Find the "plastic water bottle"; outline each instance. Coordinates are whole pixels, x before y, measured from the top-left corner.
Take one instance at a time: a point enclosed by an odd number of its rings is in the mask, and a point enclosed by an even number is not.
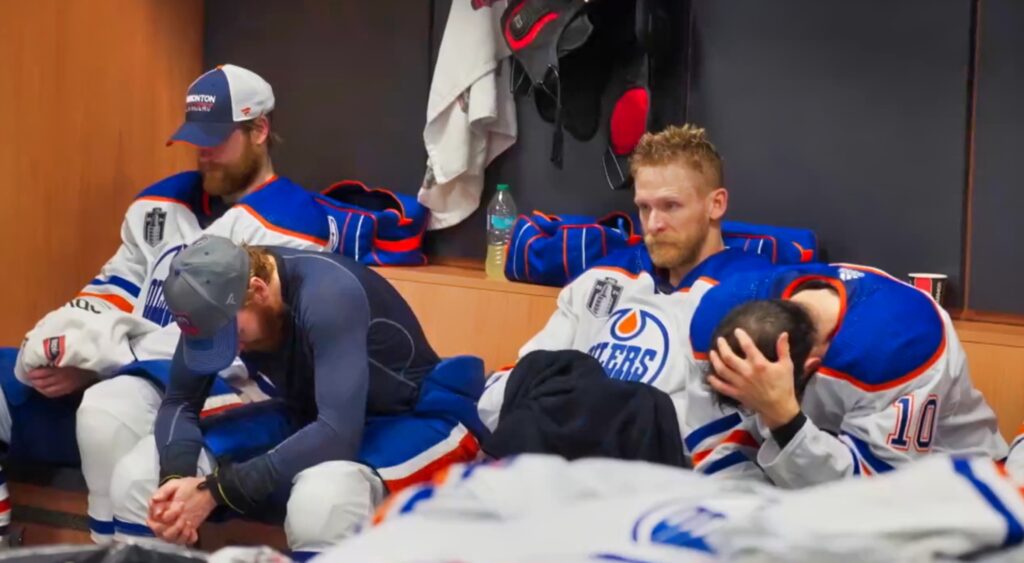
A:
[[[493,279],[505,279],[504,269],[505,263],[506,248],[510,240],[517,215],[516,205],[509,190],[508,184],[499,184],[496,192],[489,204],[487,210],[487,251],[485,269],[487,277]]]

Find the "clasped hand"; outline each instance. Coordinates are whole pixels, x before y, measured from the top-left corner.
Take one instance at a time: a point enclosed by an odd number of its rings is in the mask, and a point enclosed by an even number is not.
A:
[[[217,505],[208,490],[198,488],[206,479],[195,477],[188,478],[178,478],[167,482],[158,489],[151,499],[146,523],[158,538],[168,542],[183,545],[193,545],[198,539],[198,529]]]

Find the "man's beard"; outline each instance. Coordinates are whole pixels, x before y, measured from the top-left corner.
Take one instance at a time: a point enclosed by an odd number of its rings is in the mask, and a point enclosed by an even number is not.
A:
[[[699,257],[710,228],[709,222],[702,222],[697,230],[687,234],[664,233],[660,234],[645,234],[644,241],[653,264],[658,268],[669,269],[694,265]]]
[[[200,163],[199,167],[203,178],[203,189],[212,196],[229,196],[241,192],[250,186],[263,165],[263,159],[253,145],[247,143],[243,149],[238,161],[228,165],[213,163]]]
[[[257,306],[252,309],[257,317],[262,339],[250,342],[246,344],[246,349],[258,352],[272,352],[278,350],[283,342],[284,332],[283,330],[284,314],[276,314],[271,307],[261,307]]]

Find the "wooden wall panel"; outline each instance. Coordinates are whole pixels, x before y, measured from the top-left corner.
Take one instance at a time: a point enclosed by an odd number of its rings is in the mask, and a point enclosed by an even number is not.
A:
[[[556,308],[557,289],[553,288],[487,280],[482,271],[442,266],[432,266],[425,269],[383,268],[378,270],[398,289],[417,315],[431,344],[440,355],[474,354],[483,358],[487,369],[492,370],[515,362],[520,347],[543,327]]]
[[[0,261],[6,270],[0,280],[3,311],[0,321],[0,345],[16,345],[35,321],[73,295],[116,249],[123,212],[136,192],[157,179],[193,165],[195,155],[186,147],[165,148],[164,142],[183,118],[183,96],[188,85],[202,70],[203,2],[199,0],[37,0],[0,2],[0,150]]]
[[[964,343],[968,355],[972,378],[977,388],[981,390],[989,403],[999,417],[999,427],[1006,440],[1012,440],[1024,419],[1024,347],[1008,347],[1000,345],[977,343]]]
[[[1024,419],[1024,327],[1001,324],[959,321],[955,323],[961,340],[967,354],[972,380],[998,415],[1000,429],[1007,440],[1012,440]]]

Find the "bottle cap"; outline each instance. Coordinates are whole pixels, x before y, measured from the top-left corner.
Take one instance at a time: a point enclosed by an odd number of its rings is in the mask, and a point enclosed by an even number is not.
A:
[[[508,191],[509,189],[509,185],[505,183],[502,183],[497,185],[497,191],[501,192],[502,191]]]

